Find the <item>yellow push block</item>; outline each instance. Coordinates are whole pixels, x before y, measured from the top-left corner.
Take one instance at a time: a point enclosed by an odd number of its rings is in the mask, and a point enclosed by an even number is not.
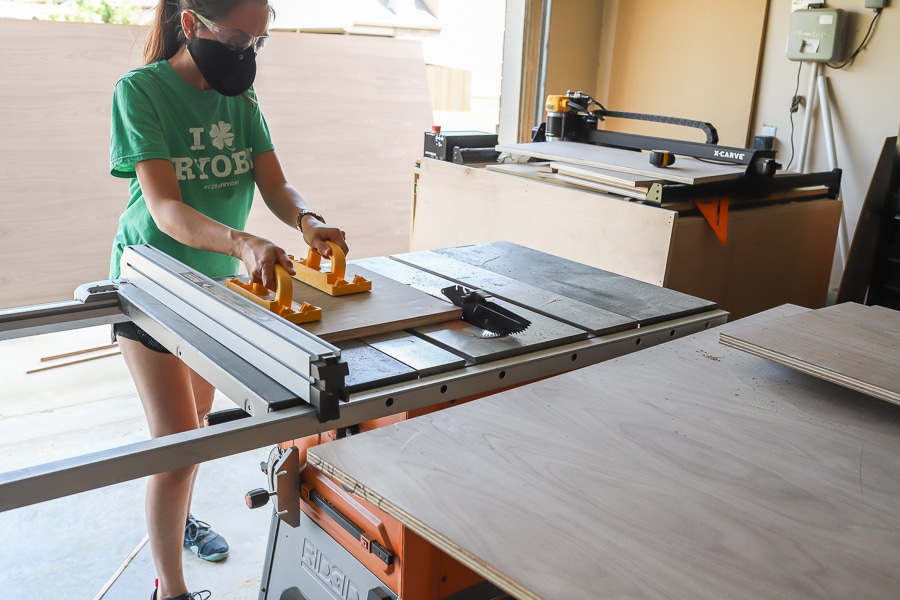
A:
[[[293,285],[290,274],[279,264],[275,264],[275,272],[277,284],[276,292],[272,292],[260,283],[243,282],[236,278],[232,278],[226,281],[226,287],[260,305],[290,322],[296,324],[322,320],[322,309],[306,302],[297,306],[292,297]]]
[[[328,240],[327,244],[332,248],[331,267],[331,272],[321,272],[321,256],[310,248],[306,259],[296,259],[292,256],[288,256],[293,262],[295,273],[294,278],[333,296],[338,296],[370,291],[372,286],[372,282],[359,275],[354,276],[353,282],[345,281],[346,267],[345,255],[338,245]]]

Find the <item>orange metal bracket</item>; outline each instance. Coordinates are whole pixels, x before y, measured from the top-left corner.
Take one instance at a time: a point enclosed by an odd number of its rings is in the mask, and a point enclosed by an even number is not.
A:
[[[344,279],[346,271],[346,262],[344,253],[336,243],[329,241],[327,243],[332,250],[331,263],[331,272],[324,272],[320,271],[321,259],[320,255],[310,248],[306,259],[296,259],[292,256],[288,256],[293,262],[295,273],[294,278],[333,296],[338,296],[362,292],[370,291],[372,286],[371,281],[359,275],[355,276],[351,283]]]
[[[276,292],[272,292],[260,283],[243,282],[235,278],[228,279],[225,286],[294,324],[310,322],[321,320],[322,316],[322,309],[306,302],[304,302],[298,306],[293,301],[293,283],[290,275],[285,268],[276,263],[275,270],[277,285]]]
[[[728,218],[729,200],[726,196],[721,198],[695,199],[694,201],[701,213],[712,228],[719,241],[723,246],[727,246]]]

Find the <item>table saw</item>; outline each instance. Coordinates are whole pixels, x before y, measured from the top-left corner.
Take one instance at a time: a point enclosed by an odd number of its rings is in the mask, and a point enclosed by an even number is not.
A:
[[[249,496],[251,504],[275,496],[268,554],[260,598],[492,598],[502,592],[373,506],[352,499],[328,474],[306,466],[306,450],[328,439],[340,438],[613,358],[723,324],[728,317],[714,303],[510,243],[496,242],[350,261],[347,267],[372,280],[372,292],[339,298],[322,298],[295,281],[294,298],[323,303],[325,315],[321,322],[295,325],[149,246],[129,246],[124,256],[122,280],[81,285],[72,301],[0,311],[0,340],[126,320],[134,321],[236,403],[230,415],[209,417],[212,426],[0,475],[0,511],[12,509],[274,444],[266,466],[268,487]],[[496,303],[532,323],[521,333],[496,337],[461,319],[461,311],[440,294],[452,284],[483,291]]]

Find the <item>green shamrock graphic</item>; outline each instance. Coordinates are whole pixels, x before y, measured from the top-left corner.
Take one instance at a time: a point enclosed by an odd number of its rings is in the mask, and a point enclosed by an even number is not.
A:
[[[235,136],[231,129],[232,128],[231,124],[221,121],[217,124],[212,125],[210,133],[214,145],[221,150],[227,146],[229,149],[233,149],[232,143],[233,144]]]

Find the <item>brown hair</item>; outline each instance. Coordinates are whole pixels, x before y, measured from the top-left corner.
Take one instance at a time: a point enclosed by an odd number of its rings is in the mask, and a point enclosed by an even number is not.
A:
[[[266,5],[271,16],[275,15],[272,7],[268,5],[268,0],[160,0],[156,10],[156,14],[144,49],[144,60],[146,64],[169,59],[177,52],[186,41],[181,27],[180,16],[184,10],[191,10],[213,21],[226,15],[237,5],[251,1]]]

